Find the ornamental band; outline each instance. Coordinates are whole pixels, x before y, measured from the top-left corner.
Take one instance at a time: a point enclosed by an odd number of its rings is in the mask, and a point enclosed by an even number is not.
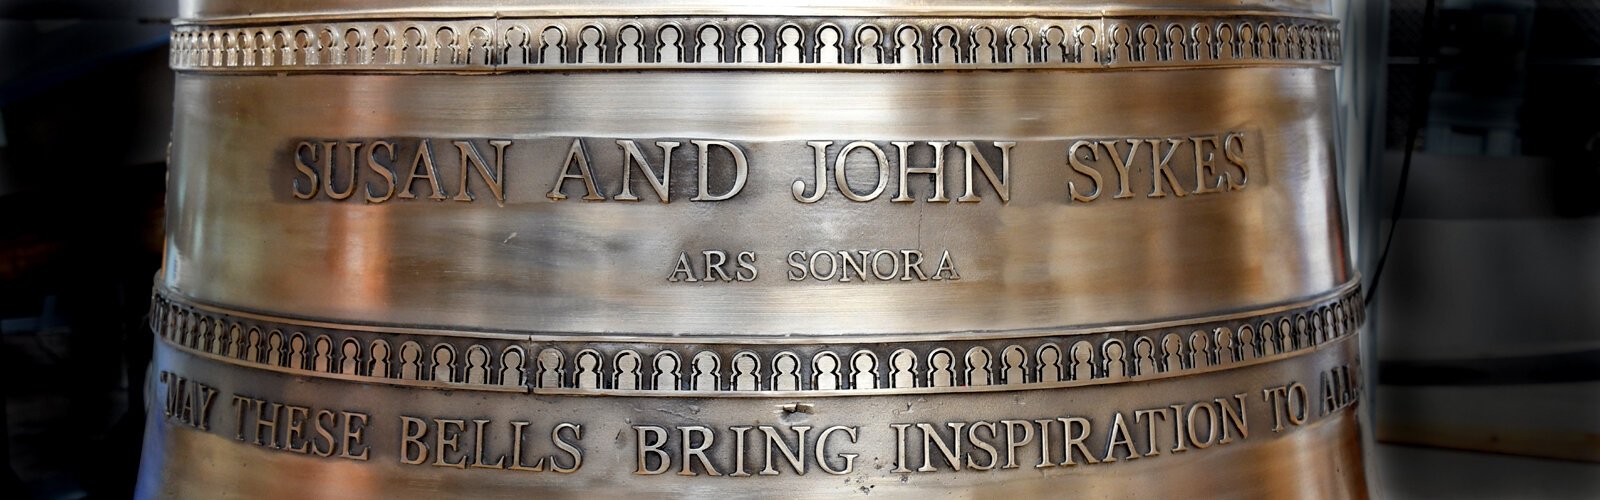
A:
[[[963,2],[825,1],[806,6],[713,1],[546,3],[466,0],[411,6],[356,0],[185,0],[171,38],[171,65],[177,73],[165,259],[150,316],[156,347],[140,493],[147,497],[863,497],[1365,498],[1358,416],[1362,298],[1349,260],[1335,178],[1333,96],[1341,27],[1319,2]]]

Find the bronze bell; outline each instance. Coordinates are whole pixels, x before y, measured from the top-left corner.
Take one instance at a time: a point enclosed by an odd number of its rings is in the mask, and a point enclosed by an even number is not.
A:
[[[1341,27],[1324,9],[1273,2],[978,2],[823,1],[804,6],[707,0],[642,4],[456,0],[432,7],[353,0],[189,0],[173,30],[171,64],[178,73],[165,266],[155,285],[153,403],[164,410],[148,426],[140,493],[159,497],[755,497],[1060,497],[1366,497],[1356,405],[1362,302],[1347,251],[1335,179],[1332,105]]]

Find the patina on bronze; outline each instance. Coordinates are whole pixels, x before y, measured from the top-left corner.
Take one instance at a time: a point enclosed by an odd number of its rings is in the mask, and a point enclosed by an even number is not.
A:
[[[157,345],[141,493],[161,497],[524,497],[528,496],[1033,497],[1364,497],[1356,372],[1362,303],[1348,259],[1334,177],[1332,72],[1340,56],[1339,24],[1316,2],[965,2],[823,1],[804,6],[709,1],[545,3],[454,0],[424,7],[354,0],[190,0],[173,31],[171,64],[178,73],[166,257],[151,318]]]

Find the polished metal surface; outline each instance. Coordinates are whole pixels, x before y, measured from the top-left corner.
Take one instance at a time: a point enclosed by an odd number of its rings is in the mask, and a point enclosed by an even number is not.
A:
[[[171,64],[178,73],[166,261],[156,289],[154,385],[166,417],[149,427],[140,491],[148,496],[703,496],[1054,496],[1069,490],[1099,497],[1363,497],[1357,346],[1364,310],[1344,239],[1333,165],[1333,70],[1340,56],[1339,25],[1314,3],[823,2],[806,6],[705,2],[489,3],[465,0],[418,8],[356,1],[196,1],[185,4],[174,31]]]

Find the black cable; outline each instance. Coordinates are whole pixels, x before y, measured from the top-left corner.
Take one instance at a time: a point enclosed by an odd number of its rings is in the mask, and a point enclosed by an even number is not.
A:
[[[1400,221],[1409,179],[1417,137],[1428,115],[1436,70],[1433,56],[1437,51],[1437,44],[1435,0],[1426,0],[1423,21],[1423,48],[1419,60],[1420,73],[1413,96],[1412,112],[1407,122],[1407,133],[1397,190],[1390,218],[1390,224],[1365,297],[1365,303],[1370,305],[1376,296],[1381,277],[1391,250],[1396,230]]]

